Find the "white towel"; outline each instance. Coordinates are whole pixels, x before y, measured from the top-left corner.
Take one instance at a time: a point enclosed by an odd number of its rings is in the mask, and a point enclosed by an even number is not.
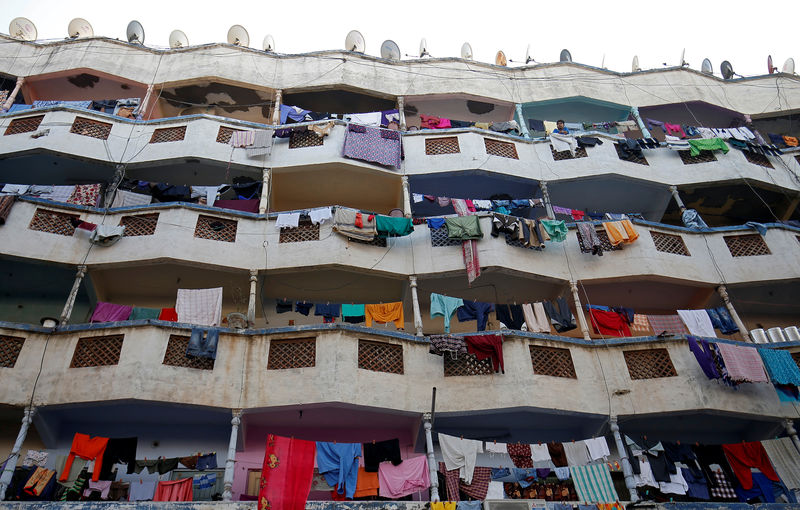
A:
[[[605,437],[601,437],[593,438],[584,440],[591,460],[595,460],[604,459],[610,455],[609,448]]]
[[[535,462],[543,462],[550,461],[551,457],[548,448],[546,444],[531,444],[530,446],[532,454],[532,460]]]
[[[503,482],[495,481],[490,481],[489,484],[485,499],[487,500],[491,500],[506,499]]]
[[[2,189],[2,193],[22,195],[26,193],[29,189],[29,185],[11,184],[5,184]]]
[[[57,185],[53,187],[51,192],[47,194],[43,193],[39,196],[41,198],[53,201],[66,203],[75,191],[75,185]]]
[[[568,150],[574,156],[577,147],[577,143],[576,139],[572,136],[568,135],[564,135],[556,133],[551,133],[550,136],[551,142],[555,151],[560,152]]]
[[[570,467],[575,466],[583,466],[589,464],[590,461],[587,447],[583,441],[578,441],[574,442],[568,442],[562,443],[563,445],[568,464]]]
[[[717,136],[716,135],[711,129],[703,127],[698,127],[697,129],[701,137],[705,139],[715,138]]]
[[[422,202],[424,197],[423,196],[422,194],[414,193],[412,194],[413,198],[413,202],[415,203],[419,203]]]
[[[280,230],[286,228],[294,228],[298,227],[300,215],[299,211],[294,213],[282,213],[278,214],[276,222],[276,228]]]
[[[688,484],[684,478],[681,469],[678,469],[676,474],[669,474],[670,482],[659,482],[659,488],[661,492],[667,494],[667,493],[672,494],[685,495],[688,489]]]
[[[438,440],[447,471],[451,470],[458,469],[460,478],[467,484],[471,484],[476,462],[477,454],[483,452],[483,441],[464,439],[439,433]]]
[[[207,326],[219,326],[221,322],[223,287],[218,288],[198,289],[177,289],[176,310],[179,323],[186,323]]]
[[[321,224],[332,220],[333,217],[332,212],[330,207],[323,207],[310,210],[308,214],[311,220],[312,224]]]
[[[381,113],[379,110],[378,112],[374,112],[354,114],[350,114],[350,122],[363,125],[379,126],[381,122]]]
[[[499,443],[491,442],[487,441],[485,445],[485,451],[488,453],[496,453],[507,454],[507,447],[506,443]]]
[[[124,190],[117,190],[111,208],[136,206],[141,205],[149,205],[152,201],[152,197],[149,195],[142,194]]]
[[[716,338],[716,334],[712,323],[708,313],[704,310],[678,310],[677,312],[691,334],[696,336]]]
[[[254,133],[254,138],[252,146],[248,146],[246,149],[246,153],[247,157],[254,157],[268,154],[272,146],[273,139],[271,130],[256,130]]]

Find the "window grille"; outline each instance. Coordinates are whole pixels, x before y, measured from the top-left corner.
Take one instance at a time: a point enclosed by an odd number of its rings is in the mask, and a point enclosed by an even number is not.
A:
[[[576,148],[574,156],[569,150],[561,151],[556,151],[552,145],[550,145],[551,153],[554,160],[555,161],[574,159],[588,157],[588,153],[584,147],[580,147]]]
[[[15,119],[10,122],[3,136],[36,131],[44,118],[44,115],[37,115],[39,116],[34,116]]]
[[[117,365],[119,362],[124,335],[112,335],[86,338],[80,338],[75,349],[70,368]]]
[[[162,363],[166,365],[206,370],[213,370],[215,359],[192,356],[187,356],[186,353],[190,337],[181,335],[170,335],[169,338],[164,358]]]
[[[296,227],[292,228],[285,228],[280,230],[279,239],[279,243],[288,243],[308,241],[318,241],[320,238],[320,224],[315,225],[310,222],[310,220],[301,220],[300,224]]]
[[[660,348],[658,349],[648,349],[627,351],[623,351],[625,360],[631,379],[649,379],[678,376],[667,350],[668,349]]]
[[[576,379],[577,377],[569,349],[530,345],[529,347],[533,371],[537,375],[542,375]]]
[[[226,219],[203,215],[199,215],[196,226],[194,237],[220,241],[229,242],[235,242],[237,229],[237,221]]]
[[[72,237],[75,231],[75,227],[71,221],[79,219],[79,215],[74,215],[43,209],[37,209],[29,226],[29,229]]]
[[[402,345],[363,340],[359,340],[358,349],[358,368],[374,371],[400,374],[404,374],[403,357],[403,349]]]
[[[677,152],[678,153],[683,163],[687,165],[690,164],[694,164],[717,161],[716,157],[712,151],[703,150],[696,156],[691,156],[689,150],[682,150]]]
[[[507,245],[512,246],[518,248],[534,250],[540,250],[543,248],[538,248],[534,246],[525,246],[524,241],[525,240],[521,240],[516,236],[508,233],[504,233],[505,241]],[[530,235],[535,237],[534,232]]]
[[[621,145],[615,143],[614,145],[619,159],[625,161],[643,165],[650,166],[643,154],[641,157],[633,154],[628,154],[623,151]]]
[[[425,145],[426,155],[436,155],[460,153],[460,148],[458,140],[458,137],[452,136],[454,137],[448,137],[426,138]]]
[[[380,247],[384,248],[388,246],[387,242],[387,238],[378,236],[377,236],[371,241],[366,241],[358,239],[352,238],[348,238],[348,241],[354,243],[372,246]]]
[[[752,234],[750,235],[724,236],[725,242],[732,256],[736,257],[766,255],[772,254],[762,237],[758,234]]]
[[[148,214],[125,216],[122,217],[119,225],[125,227],[124,236],[126,237],[137,236],[145,236],[154,235],[160,213],[151,213],[153,214]]]
[[[271,340],[269,350],[267,370],[275,370],[311,367],[315,367],[316,345],[316,338],[300,338],[302,339]]]
[[[596,233],[600,242],[603,251],[613,251],[622,249],[622,245],[613,246],[610,241],[607,234],[604,229],[596,229]],[[590,247],[586,247],[583,242],[583,238],[581,236],[577,236],[579,244],[581,251],[585,253],[589,253],[592,251]]]
[[[2,335],[0,335],[0,368],[12,368],[14,367],[25,341],[24,338]]]
[[[294,131],[290,134],[289,149],[313,147],[323,145],[324,137],[317,135],[314,131],[308,130],[306,131]]]
[[[474,354],[459,354],[457,358],[453,359],[449,353],[445,353],[443,357],[444,359],[444,377],[455,376],[470,376],[491,375],[495,373],[492,365],[491,359],[487,358],[479,361]]]
[[[679,255],[687,256],[691,256],[689,251],[680,235],[667,234],[653,231],[649,231],[654,242],[657,251]]]
[[[112,126],[112,124],[81,117],[76,117],[71,128],[70,133],[78,134],[84,136],[105,140],[109,137]]]
[[[515,159],[519,159],[516,148],[514,143],[500,141],[488,138],[484,138],[485,147],[487,155],[493,155],[506,158]]]
[[[232,136],[233,132],[240,131],[244,130],[231,128],[232,127],[220,126],[217,137],[216,142],[224,144],[229,144]]]
[[[747,150],[742,151],[747,161],[754,164],[770,169],[774,169],[774,168],[768,157],[766,155],[751,151]]]
[[[432,247],[458,246],[462,246],[462,241],[454,239],[450,239],[448,236],[448,232],[447,227],[443,225],[442,227],[434,229],[435,228],[429,228],[431,239],[431,243]]]
[[[184,140],[186,131],[186,126],[181,126],[179,127],[163,128],[154,130],[149,143],[160,143],[180,141]]]

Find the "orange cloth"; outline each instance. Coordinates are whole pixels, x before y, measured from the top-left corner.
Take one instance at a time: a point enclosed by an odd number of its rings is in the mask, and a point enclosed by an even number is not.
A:
[[[373,497],[379,495],[379,485],[378,472],[370,473],[371,472],[366,472],[364,467],[358,467],[357,484],[353,499],[365,497]],[[338,483],[331,492],[332,500],[335,501],[347,501],[348,499],[342,494],[338,494]]]
[[[32,476],[29,478],[24,487],[24,492],[36,496],[40,495],[55,474],[54,470],[46,469],[42,467],[37,467]]]
[[[800,143],[796,137],[787,136],[783,136],[784,143],[789,147],[797,147]]]
[[[193,478],[187,478],[174,481],[162,481],[158,483],[153,499],[153,501],[193,501]]]
[[[98,481],[100,475],[103,457],[109,439],[104,437],[96,437],[92,438],[85,434],[75,433],[72,444],[62,472],[59,481],[66,481],[75,457],[76,456],[86,460],[95,460],[94,468],[92,478],[93,481]]]
[[[383,323],[394,322],[397,329],[404,329],[404,315],[402,302],[391,302],[393,303],[373,304],[365,304],[365,317],[366,327],[371,327],[373,320],[378,323]]]
[[[604,222],[603,226],[609,238],[610,243],[614,246],[616,246],[622,243],[629,244],[635,241],[639,237],[630,220],[625,220],[609,222]]]

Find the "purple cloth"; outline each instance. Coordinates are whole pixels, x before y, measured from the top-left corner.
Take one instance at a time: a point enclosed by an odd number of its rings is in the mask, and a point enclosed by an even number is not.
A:
[[[132,312],[132,306],[120,305],[103,302],[98,302],[91,318],[91,322],[110,322],[123,321],[128,319]]]
[[[251,199],[249,200],[216,200],[214,203],[214,207],[247,212],[258,213],[260,199]]]
[[[709,344],[707,340],[701,340],[702,344],[702,348],[698,343],[696,337],[692,336],[687,336],[688,345],[690,349],[695,356],[702,370],[709,379],[719,379],[721,376],[714,363]]]
[[[549,468],[537,468],[536,470],[538,478],[543,479],[550,475],[551,469]]]
[[[385,130],[367,126],[355,126],[350,124],[346,133],[343,155],[347,157],[394,167],[399,169],[401,165],[402,142],[398,131],[388,131],[389,136],[381,136]]]

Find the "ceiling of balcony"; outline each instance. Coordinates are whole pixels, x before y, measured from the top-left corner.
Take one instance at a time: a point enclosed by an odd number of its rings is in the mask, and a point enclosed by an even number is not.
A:
[[[144,98],[147,90],[147,85],[129,80],[88,69],[73,69],[68,71],[38,75],[26,78],[22,90],[22,94],[27,104],[31,104],[34,100],[95,100],[133,98]]]

